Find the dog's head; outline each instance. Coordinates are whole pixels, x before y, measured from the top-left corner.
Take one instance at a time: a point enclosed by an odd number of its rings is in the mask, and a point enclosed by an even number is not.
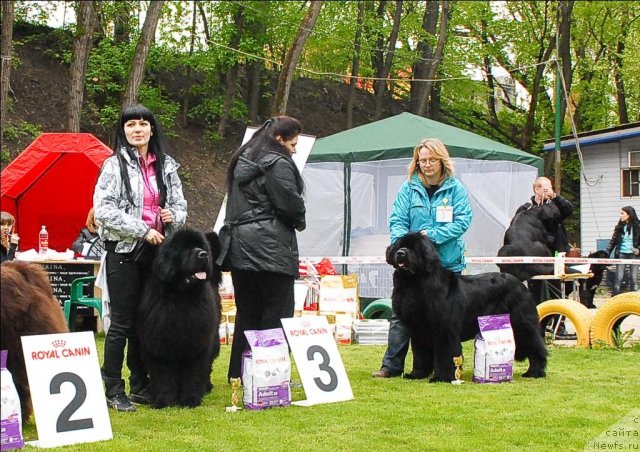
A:
[[[440,263],[439,255],[435,247],[427,237],[418,232],[411,232],[400,238],[393,244],[388,247],[386,251],[386,261],[397,270],[408,272],[412,274],[431,273],[433,269],[439,267]]]
[[[154,260],[153,269],[158,279],[163,283],[176,284],[195,284],[201,282],[210,281],[217,285],[220,277],[219,270],[214,267],[214,262],[217,256],[215,252],[219,252],[219,243],[214,232],[210,238],[195,229],[181,229],[166,238],[161,245]]]
[[[594,276],[587,281],[592,285],[598,286],[602,280],[604,271],[606,267],[606,264],[590,264],[590,272],[592,272]],[[600,251],[593,252],[588,255],[588,258],[605,259],[609,258],[609,254],[603,250],[598,250]]]
[[[546,229],[550,229],[556,225],[557,225],[561,218],[560,212],[557,206],[554,203],[550,202],[539,206],[535,206],[528,210],[531,214],[537,218],[542,222]]]

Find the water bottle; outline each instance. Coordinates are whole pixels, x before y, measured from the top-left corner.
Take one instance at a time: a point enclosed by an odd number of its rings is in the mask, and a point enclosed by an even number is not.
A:
[[[39,248],[39,255],[44,256],[46,256],[48,249],[48,238],[49,236],[45,226],[43,224],[42,227],[39,233],[39,242],[38,240]]]

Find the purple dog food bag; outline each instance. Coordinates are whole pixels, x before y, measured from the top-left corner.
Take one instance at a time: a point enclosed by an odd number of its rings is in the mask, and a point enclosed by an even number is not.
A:
[[[287,406],[291,404],[290,384],[291,366],[288,345],[283,330],[279,328],[265,330],[256,330],[244,331],[251,349],[243,353],[242,367],[243,399],[244,404],[247,409],[258,410],[278,406]]]
[[[24,447],[24,443],[22,435],[22,424],[20,399],[11,374],[6,367],[6,363],[8,351],[2,349],[1,354],[0,383],[1,409],[1,445],[0,450],[18,449]]]
[[[513,367],[515,351],[515,343],[509,314],[494,315],[477,317],[480,330],[474,341],[474,372],[473,381],[477,383],[499,383],[513,381]]]

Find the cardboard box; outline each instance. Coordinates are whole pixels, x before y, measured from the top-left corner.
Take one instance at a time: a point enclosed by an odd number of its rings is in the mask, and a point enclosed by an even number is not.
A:
[[[358,279],[356,274],[350,275],[330,275],[322,276],[320,284],[319,303],[319,310],[325,312],[344,312],[357,314],[359,310],[358,285]]]

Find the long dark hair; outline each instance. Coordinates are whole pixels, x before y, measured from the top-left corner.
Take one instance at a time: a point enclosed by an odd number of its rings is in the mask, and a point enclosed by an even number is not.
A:
[[[114,152],[119,162],[121,177],[124,183],[126,196],[131,204],[135,204],[133,198],[131,186],[127,170],[127,164],[121,151],[124,148],[132,161],[136,161],[136,155],[135,148],[129,144],[124,131],[124,126],[127,121],[134,119],[142,119],[150,122],[152,134],[148,146],[149,152],[155,155],[156,159],[154,166],[159,196],[159,205],[163,208],[166,201],[167,193],[166,187],[164,181],[164,164],[166,152],[166,144],[162,130],[160,125],[151,111],[146,107],[140,104],[134,104],[126,107],[121,114],[116,129],[115,149]]]
[[[268,119],[259,129],[255,131],[250,140],[235,151],[231,158],[227,171],[226,179],[227,191],[230,193],[234,177],[234,171],[240,156],[256,163],[263,156],[269,152],[274,151],[280,153],[292,163],[296,176],[299,194],[304,190],[304,184],[301,176],[286,147],[276,141],[276,137],[279,136],[286,141],[293,139],[301,133],[302,129],[302,125],[297,119],[287,116],[277,116]]]
[[[632,234],[633,228],[636,227],[640,227],[640,222],[638,218],[637,214],[634,208],[630,206],[625,206],[620,209],[625,212],[630,216],[626,224],[626,229],[627,233]],[[626,223],[620,219],[619,225],[622,229]]]

